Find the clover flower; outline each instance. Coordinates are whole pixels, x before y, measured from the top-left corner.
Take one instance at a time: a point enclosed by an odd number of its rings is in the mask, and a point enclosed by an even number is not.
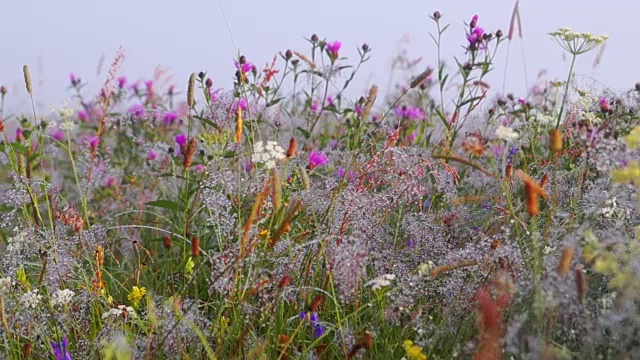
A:
[[[253,153],[251,160],[254,163],[263,163],[267,169],[271,169],[275,168],[276,162],[285,158],[286,158],[285,152],[283,148],[275,141],[267,141],[266,144],[262,141],[259,141],[254,144]]]

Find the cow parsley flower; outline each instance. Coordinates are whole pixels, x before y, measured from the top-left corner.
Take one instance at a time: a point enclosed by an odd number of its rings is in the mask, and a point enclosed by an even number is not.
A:
[[[124,313],[127,317],[136,318],[136,314],[134,309],[132,307],[123,305],[119,305],[115,308],[113,308],[106,312],[102,314],[102,319],[105,319],[111,316],[116,317],[121,317]]]

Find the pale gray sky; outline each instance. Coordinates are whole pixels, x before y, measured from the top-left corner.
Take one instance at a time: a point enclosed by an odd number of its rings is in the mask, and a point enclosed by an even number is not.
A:
[[[27,63],[31,69],[37,102],[48,107],[57,106],[72,93],[67,90],[69,73],[73,72],[97,89],[106,75],[96,76],[98,61],[104,53],[108,65],[121,45],[127,53],[121,73],[131,80],[150,79],[159,64],[172,74],[179,89],[183,89],[189,73],[207,70],[218,87],[230,88],[234,71],[235,46],[259,67],[271,60],[275,53],[288,49],[306,51],[307,45],[303,38],[316,32],[322,39],[343,41],[341,53],[355,59],[355,48],[366,42],[373,48],[372,60],[365,65],[355,83],[355,89],[360,90],[373,83],[386,87],[392,56],[397,53],[399,40],[406,34],[410,35],[409,54],[413,57],[425,57],[425,66],[435,64],[435,48],[428,34],[436,30],[428,16],[438,9],[443,15],[443,22],[452,24],[444,39],[446,56],[463,56],[464,32],[463,23],[476,13],[480,16],[479,25],[490,31],[501,29],[507,32],[514,0],[469,1],[465,0],[396,0],[392,1],[330,0],[315,2],[287,0],[182,0],[112,0],[99,2],[92,0],[4,0],[0,10],[2,37],[0,44],[0,84],[5,84],[11,93],[6,102],[9,113],[26,107],[28,100],[22,78],[22,66]],[[588,54],[578,63],[577,74],[594,77],[615,90],[625,91],[640,79],[638,68],[639,50],[637,16],[640,6],[637,1],[555,0],[521,0],[520,5],[524,30],[524,41],[529,83],[533,82],[539,70],[547,69],[551,78],[565,78],[569,63],[562,60],[562,52],[546,33],[561,27],[611,36],[599,69],[591,68],[595,53]],[[516,40],[511,46],[508,89],[522,95],[524,91],[521,45]],[[506,45],[499,55],[492,83],[497,90],[501,87],[506,51]],[[224,18],[223,10],[228,20],[230,33]]]

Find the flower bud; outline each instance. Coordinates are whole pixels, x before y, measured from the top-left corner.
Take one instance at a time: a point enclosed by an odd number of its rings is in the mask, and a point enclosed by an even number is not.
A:
[[[204,80],[204,79],[206,75],[205,73],[201,71],[201,72],[198,73],[198,77],[202,80]]]
[[[287,50],[286,50],[285,54],[285,58],[288,60],[292,58],[293,54],[291,50],[289,49]]]
[[[500,38],[504,35],[503,34],[502,30],[498,30],[496,33],[496,37],[499,38]]]
[[[370,49],[369,45],[365,43],[361,46],[361,48],[363,51],[364,52],[368,52]]]
[[[6,87],[4,86],[0,86],[0,94],[2,95],[6,95],[8,91]],[[636,85],[636,89],[638,86],[639,85]]]
[[[213,81],[209,78],[208,77],[205,83],[205,84],[207,88],[211,88],[213,85]]]
[[[311,40],[313,43],[317,43],[319,40],[319,39],[318,35],[314,34],[311,36]]]
[[[436,21],[440,19],[442,15],[441,14],[439,11],[435,11],[433,14],[433,17]]]

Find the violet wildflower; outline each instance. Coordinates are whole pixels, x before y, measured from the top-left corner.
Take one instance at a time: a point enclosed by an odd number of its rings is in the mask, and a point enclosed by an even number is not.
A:
[[[116,182],[114,178],[113,177],[109,177],[106,182],[105,186],[108,187],[114,187]]]
[[[175,136],[175,142],[181,147],[185,146],[187,143],[187,139],[186,135],[181,133]]]
[[[361,105],[357,104],[355,107],[355,113],[360,117],[362,114],[364,107]]]
[[[319,166],[327,165],[328,163],[328,159],[326,155],[320,152],[318,152],[314,150],[313,149],[311,153],[310,153],[308,166],[309,170],[311,170]]]
[[[244,111],[246,111],[248,107],[247,101],[245,98],[241,98],[235,103],[233,108],[233,112],[236,112],[238,108],[239,108]]]
[[[122,89],[126,86],[127,82],[127,80],[125,76],[120,76],[117,80],[118,87],[121,89]]]
[[[469,49],[473,51],[478,49],[481,44],[483,41],[484,29],[480,27],[476,27],[467,35],[467,39],[469,43]]]
[[[149,81],[145,81],[145,85],[147,92],[147,94],[152,94],[153,92],[153,81],[151,80],[147,80]]]
[[[319,105],[318,103],[314,101],[311,105],[310,108],[313,113],[317,113],[319,109]]]
[[[234,66],[243,73],[245,73],[255,71],[255,67],[252,63],[248,62],[239,63],[238,61],[234,61]]]
[[[157,157],[157,153],[155,152],[156,151],[150,150],[147,155],[147,160],[150,161],[155,160]]]
[[[78,110],[77,115],[78,119],[84,122],[88,122],[90,118],[90,116],[88,112],[83,110],[79,111]]]
[[[200,164],[199,164],[197,165],[196,165],[194,169],[197,173],[201,173],[204,172],[205,168],[204,165]]]
[[[51,137],[56,140],[60,142],[64,141],[64,132],[61,130],[56,130],[51,133]]]
[[[96,136],[90,136],[88,139],[90,147],[93,153],[94,152],[95,152],[100,142],[100,138]]]
[[[599,105],[601,112],[605,113],[610,111],[610,107],[608,102],[606,98],[605,99],[604,97],[599,100]]]
[[[162,120],[165,125],[169,125],[175,123],[178,118],[178,114],[176,112],[172,111],[168,112],[166,112],[163,116]]]
[[[72,360],[72,359],[71,355],[67,349],[68,341],[69,340],[65,337],[60,343],[52,342],[51,341],[51,346],[53,351],[56,358],[56,360]]]
[[[145,108],[140,104],[135,104],[128,109],[128,113],[132,115],[133,117],[138,118],[142,118],[145,114]]]
[[[346,174],[346,170],[342,167],[338,167],[336,174],[337,177],[341,179],[344,178],[345,174]]]
[[[332,61],[335,61],[339,56],[339,51],[341,47],[341,42],[339,41],[335,41],[332,43],[328,43],[326,46],[327,51]]]
[[[70,78],[70,82],[73,87],[75,87],[80,83],[80,79],[76,77],[74,73],[70,73],[69,78]]]

